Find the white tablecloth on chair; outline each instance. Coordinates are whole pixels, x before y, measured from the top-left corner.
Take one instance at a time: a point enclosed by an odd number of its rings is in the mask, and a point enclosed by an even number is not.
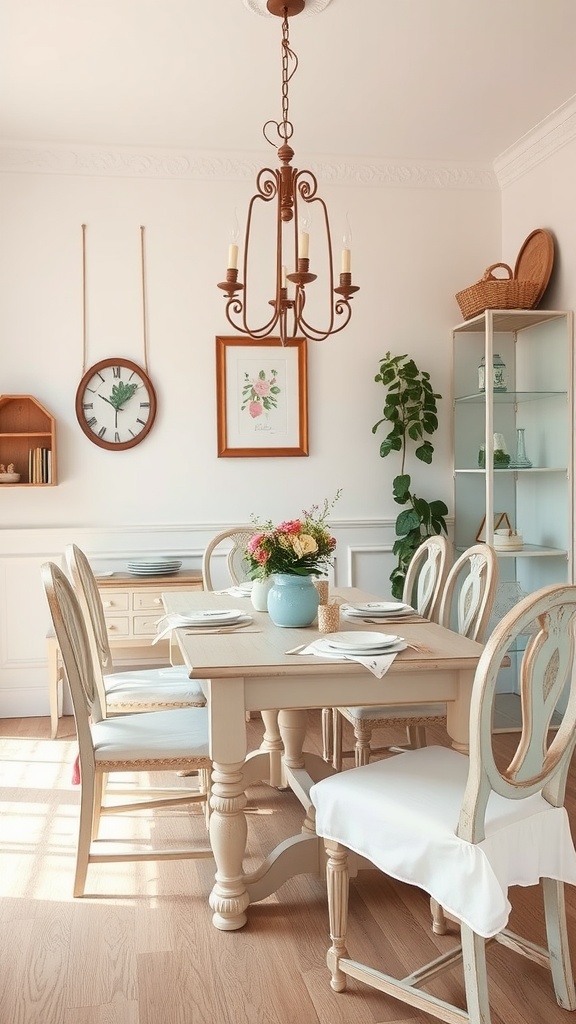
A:
[[[542,876],[576,884],[576,855],[565,808],[553,808],[538,793],[524,800],[508,800],[492,792],[486,813],[486,838],[476,846],[455,836],[469,767],[468,757],[447,748],[434,746],[411,751],[324,779],[312,787],[309,795],[316,809],[317,834],[336,841],[370,860],[386,874],[424,889],[452,914],[470,925],[479,935],[490,937],[505,928],[511,908],[506,892],[510,885],[535,885]]]

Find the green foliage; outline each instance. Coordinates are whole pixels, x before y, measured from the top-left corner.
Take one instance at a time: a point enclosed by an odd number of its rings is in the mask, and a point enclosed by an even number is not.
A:
[[[121,380],[117,385],[113,385],[109,401],[118,412],[125,402],[132,398],[137,389],[138,385],[134,383],[125,384]]]
[[[398,514],[395,527],[397,539],[392,549],[399,562],[390,575],[393,597],[401,598],[407,568],[415,551],[426,537],[447,532],[445,517],[449,511],[446,504],[439,500],[428,502],[411,491],[411,477],[404,472],[409,446],[414,445],[414,456],[428,465],[432,462],[434,448],[425,435],[431,436],[438,427],[437,402],[442,396],[433,391],[429,373],[419,370],[414,361],[405,355],[392,357],[389,351],[381,361],[380,370],[374,381],[385,386],[386,394],[382,418],[371,428],[374,435],[383,424],[392,425],[380,446],[380,457],[385,458],[393,452],[401,453],[401,473],[393,479],[393,498],[397,504],[410,506]]]

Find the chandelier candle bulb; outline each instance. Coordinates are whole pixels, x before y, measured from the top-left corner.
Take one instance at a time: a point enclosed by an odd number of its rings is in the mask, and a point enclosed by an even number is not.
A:
[[[287,269],[285,265],[283,265],[281,269],[281,287],[284,289],[288,288],[287,287]]]
[[[301,231],[299,235],[299,244],[298,253],[299,259],[309,259],[309,233],[305,231]]]
[[[341,273],[351,273],[351,252],[349,248],[343,248],[341,255]]]
[[[238,257],[239,249],[237,244],[231,243],[228,248],[228,269],[238,269]]]

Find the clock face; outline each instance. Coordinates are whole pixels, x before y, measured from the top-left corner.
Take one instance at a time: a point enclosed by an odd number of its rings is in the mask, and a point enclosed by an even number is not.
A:
[[[86,372],[79,385],[76,396],[76,413],[80,426],[88,438],[100,447],[110,450],[123,450],[135,446],[144,439],[152,427],[156,413],[156,397],[154,389],[146,372],[136,364],[124,358],[111,358],[97,363]]]

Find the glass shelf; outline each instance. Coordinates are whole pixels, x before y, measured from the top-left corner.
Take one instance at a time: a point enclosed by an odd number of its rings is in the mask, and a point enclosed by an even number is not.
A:
[[[532,467],[528,468],[502,467],[494,468],[494,474],[503,475],[514,473],[525,475],[529,474],[554,473],[566,474],[568,472],[567,467]],[[486,469],[478,467],[464,468],[458,468],[454,467],[454,474],[486,474]]]
[[[529,402],[557,397],[567,398],[568,394],[564,389],[563,391],[520,391],[492,392],[493,400],[493,405],[504,404],[518,404],[524,402]],[[486,392],[476,392],[469,394],[455,397],[455,403],[467,403],[484,404],[486,400]]]

